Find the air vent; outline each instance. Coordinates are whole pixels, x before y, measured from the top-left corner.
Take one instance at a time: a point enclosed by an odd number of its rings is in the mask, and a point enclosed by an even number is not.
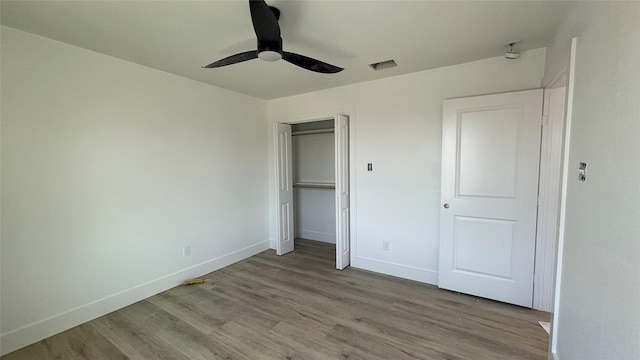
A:
[[[373,70],[377,71],[395,67],[397,66],[396,62],[392,59],[376,63],[369,64],[369,65]]]

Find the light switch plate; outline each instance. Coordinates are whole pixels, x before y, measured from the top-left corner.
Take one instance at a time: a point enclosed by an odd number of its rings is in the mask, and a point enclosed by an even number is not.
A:
[[[586,168],[587,164],[583,162],[580,162],[579,165],[579,169],[578,180],[582,182],[585,182],[586,180]]]

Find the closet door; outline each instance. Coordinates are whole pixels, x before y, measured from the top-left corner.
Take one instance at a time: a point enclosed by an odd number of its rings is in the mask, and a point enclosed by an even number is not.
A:
[[[349,117],[342,115],[337,115],[335,119],[335,174],[336,218],[336,268],[341,270],[350,265],[350,231],[349,200]]]
[[[292,164],[291,129],[291,125],[277,123],[275,131],[277,200],[278,205],[277,214],[277,244],[276,249],[277,255],[283,255],[294,250],[293,207],[293,187]]]

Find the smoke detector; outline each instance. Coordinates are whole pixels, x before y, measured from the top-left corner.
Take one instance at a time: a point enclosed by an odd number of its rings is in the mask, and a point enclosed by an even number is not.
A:
[[[518,40],[508,41],[504,46],[504,47],[509,49],[504,53],[504,57],[507,59],[514,60],[519,58],[521,54],[517,52],[514,52],[513,49],[514,44],[521,42]]]

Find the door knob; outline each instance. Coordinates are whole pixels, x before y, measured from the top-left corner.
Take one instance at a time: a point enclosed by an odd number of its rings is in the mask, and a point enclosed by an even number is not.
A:
[[[444,206],[445,209],[448,209],[449,208],[449,204],[447,203],[445,203]]]

